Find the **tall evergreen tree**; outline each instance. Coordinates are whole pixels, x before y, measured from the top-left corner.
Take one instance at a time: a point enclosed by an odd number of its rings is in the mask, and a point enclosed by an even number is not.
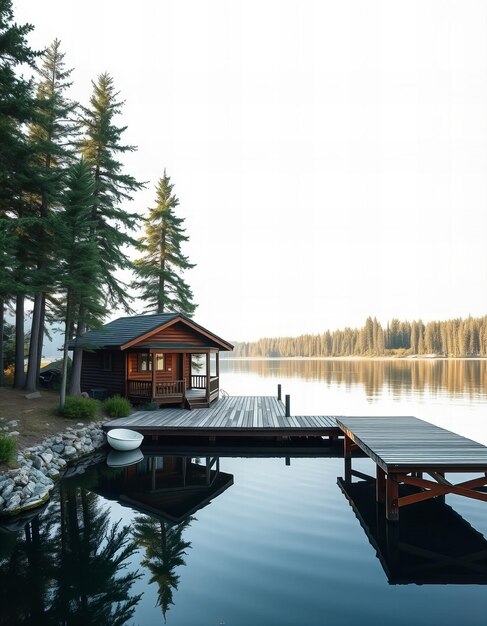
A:
[[[23,126],[34,118],[33,83],[19,74],[19,69],[22,64],[33,65],[38,54],[31,49],[27,42],[26,37],[33,27],[28,24],[18,26],[14,21],[11,0],[0,0],[0,222],[0,238],[4,244],[7,240],[11,253],[7,264],[0,267],[0,300],[3,302],[15,295],[17,301],[16,312],[16,359],[14,384],[18,389],[23,385],[24,377],[24,295],[27,290],[28,273],[22,258],[24,246],[26,211],[24,195],[30,191],[33,175],[30,165],[31,161],[31,149],[24,135]]]
[[[146,310],[162,313],[166,311],[179,311],[191,317],[196,309],[193,299],[193,294],[189,285],[182,276],[183,271],[195,267],[182,252],[182,244],[190,238],[185,234],[184,223],[184,218],[177,217],[175,210],[179,204],[179,200],[173,193],[173,186],[165,170],[163,177],[159,180],[156,190],[156,199],[155,206],[149,210],[149,214],[145,222],[145,235],[140,242],[143,256],[135,261],[135,270],[137,277],[136,286],[143,290],[140,297],[146,302]]]
[[[91,218],[91,208],[94,186],[94,182],[90,168],[85,161],[81,160],[71,166],[68,172],[67,189],[64,198],[64,213],[59,217],[58,244],[62,259],[59,286],[63,296],[59,317],[63,319],[65,329],[61,389],[60,394],[60,408],[64,406],[66,391],[68,356],[68,345],[76,313],[81,305],[87,313],[96,319],[103,315],[103,310],[100,304],[102,297],[99,286],[99,255],[96,243],[91,236],[92,225]]]
[[[38,193],[32,196],[31,213],[36,220],[32,227],[33,235],[32,253],[36,256],[36,267],[32,289],[34,293],[34,303],[27,375],[25,386],[26,390],[31,391],[35,390],[39,374],[43,342],[46,293],[54,291],[55,287],[52,276],[56,274],[56,260],[52,219],[52,212],[59,208],[60,197],[63,190],[64,173],[68,164],[73,159],[73,148],[76,125],[73,119],[76,104],[67,98],[65,93],[71,85],[70,78],[72,69],[65,69],[64,56],[60,48],[60,41],[56,39],[44,52],[42,65],[38,68],[39,80],[37,88],[36,115],[35,121],[30,127],[29,137],[35,156],[33,165],[37,169],[39,184]]]
[[[144,187],[145,183],[139,182],[132,176],[123,172],[123,164],[118,160],[119,156],[136,150],[135,146],[121,144],[121,139],[126,127],[116,125],[116,119],[123,109],[123,102],[118,100],[119,94],[115,89],[112,77],[107,72],[99,76],[97,82],[93,82],[93,91],[90,101],[90,107],[82,107],[81,126],[85,134],[80,144],[82,155],[91,169],[94,179],[91,215],[91,238],[96,243],[100,267],[100,283],[105,293],[105,303],[113,307],[122,305],[129,311],[126,287],[116,275],[117,270],[129,269],[133,266],[126,254],[127,245],[136,243],[129,233],[136,225],[139,219],[139,215],[125,211],[124,204],[131,199],[136,191]],[[82,350],[78,349],[74,352],[71,382],[71,395],[80,394],[80,380],[82,357]],[[82,335],[86,329],[88,317],[86,309],[82,303],[78,310],[76,329],[77,336]]]

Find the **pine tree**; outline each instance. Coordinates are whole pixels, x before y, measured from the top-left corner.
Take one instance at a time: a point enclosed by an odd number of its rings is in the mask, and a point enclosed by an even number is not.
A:
[[[123,205],[132,198],[134,193],[144,187],[145,183],[138,182],[134,177],[123,172],[123,164],[117,160],[118,156],[136,150],[135,146],[121,144],[121,139],[126,127],[115,125],[115,119],[122,112],[123,102],[118,100],[119,93],[115,90],[112,77],[106,73],[99,75],[97,82],[93,82],[93,91],[90,101],[90,107],[82,107],[81,125],[85,135],[80,144],[81,151],[86,163],[90,166],[94,179],[91,215],[91,238],[96,243],[100,267],[100,280],[105,294],[106,304],[115,307],[121,305],[128,309],[127,286],[120,282],[116,275],[117,271],[133,267],[126,253],[127,245],[135,245],[136,241],[127,232],[135,227],[139,219],[137,214],[127,212]],[[80,394],[80,382],[82,355],[82,350],[78,349],[74,352],[71,382],[71,395]],[[76,333],[78,337],[83,334],[89,321],[86,308],[82,304],[78,310],[77,329]]]
[[[64,297],[60,313],[64,323],[65,330],[62,375],[60,398],[60,408],[64,406],[66,387],[68,356],[68,342],[77,309],[82,306],[87,314],[97,320],[103,313],[100,303],[102,299],[99,287],[99,251],[91,236],[92,225],[91,215],[94,181],[89,166],[82,160],[71,166],[68,172],[67,187],[64,198],[64,213],[59,217],[57,230],[60,255],[62,259],[59,286]]]
[[[16,311],[16,357],[14,386],[21,389],[24,381],[24,296],[27,290],[28,271],[23,258],[25,246],[26,217],[25,194],[29,193],[31,184],[34,178],[30,165],[31,161],[31,149],[24,135],[24,125],[33,119],[34,112],[33,83],[18,73],[21,65],[33,65],[38,54],[27,45],[26,37],[33,28],[30,24],[20,25],[15,24],[11,0],[0,0],[0,218],[1,222],[0,231],[1,244],[7,242],[9,247],[9,256],[5,265],[0,266],[0,301],[4,302],[15,296],[17,302]]]
[[[34,166],[37,170],[40,186],[37,194],[32,197],[32,213],[36,220],[32,228],[33,239],[32,252],[36,259],[36,268],[32,287],[34,294],[34,303],[27,375],[25,386],[26,390],[31,391],[35,390],[39,374],[43,342],[46,293],[54,291],[55,287],[52,276],[56,274],[56,256],[52,253],[55,248],[53,234],[52,213],[59,205],[66,167],[73,157],[73,144],[76,125],[72,118],[76,107],[75,103],[66,98],[65,92],[72,85],[69,80],[72,69],[65,69],[64,56],[60,49],[60,41],[56,39],[45,51],[42,65],[37,69],[40,79],[37,87],[36,120],[30,127],[29,137],[34,153]]]
[[[155,311],[159,313],[167,311],[179,311],[191,317],[197,307],[193,302],[193,294],[187,282],[182,278],[182,273],[186,270],[194,267],[183,253],[181,247],[189,238],[186,234],[183,226],[184,218],[176,217],[175,210],[179,204],[179,200],[173,193],[173,186],[164,170],[164,176],[159,180],[156,190],[156,200],[155,207],[150,209],[148,217],[145,222],[145,235],[141,240],[141,248],[144,253],[142,257],[135,261],[135,271],[138,278],[136,285],[142,290],[141,297],[146,302],[146,310]]]

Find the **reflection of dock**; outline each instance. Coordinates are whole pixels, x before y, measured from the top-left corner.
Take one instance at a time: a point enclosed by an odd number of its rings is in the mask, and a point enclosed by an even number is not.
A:
[[[375,502],[375,480],[351,483],[339,478],[338,483],[377,554],[390,584],[487,584],[487,540],[449,506],[439,501],[428,500],[415,507],[407,507],[401,514],[400,523],[392,524],[385,519],[384,506]]]
[[[98,493],[108,498],[118,500],[121,504],[171,523],[179,523],[207,505],[233,484],[233,475],[219,471],[219,457],[206,457],[204,464],[196,463],[188,456],[154,456],[146,455],[139,464],[125,467],[118,474],[105,476],[102,480]]]
[[[113,420],[103,425],[106,431],[115,428],[128,428],[149,436],[156,440],[160,437],[251,437],[325,437],[336,438],[342,434],[333,416],[300,416],[286,415],[286,407],[278,398],[270,396],[232,396],[222,398],[207,408],[194,409],[190,411],[179,408],[169,408],[153,411],[138,411],[127,417]]]

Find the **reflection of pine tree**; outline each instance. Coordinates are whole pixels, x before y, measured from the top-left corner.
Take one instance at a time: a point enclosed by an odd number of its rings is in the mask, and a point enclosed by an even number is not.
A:
[[[158,599],[157,603],[161,608],[165,622],[167,611],[173,603],[173,589],[177,590],[180,577],[174,572],[177,567],[185,565],[184,555],[186,550],[191,547],[190,542],[183,541],[182,536],[183,531],[190,525],[194,518],[190,517],[178,525],[172,527],[163,522],[145,515],[139,515],[135,519],[133,534],[137,544],[145,549],[145,559],[140,563],[147,568],[151,574],[150,583],[156,582],[158,586]]]
[[[58,548],[59,552],[58,588],[54,602],[53,611],[60,623],[79,624],[110,624],[110,626],[121,626],[131,619],[141,596],[130,596],[129,591],[134,582],[139,576],[138,572],[121,573],[128,567],[126,561],[132,556],[136,549],[134,542],[129,540],[129,527],[120,527],[120,522],[114,524],[110,523],[109,510],[100,508],[97,495],[68,483],[62,486],[61,495],[61,542]]]
[[[52,532],[55,522],[55,507],[50,507],[40,517],[36,517],[25,525],[24,530],[16,539],[14,534],[10,537],[12,543],[10,552],[0,555],[0,626],[11,626],[15,624],[45,624],[45,613],[48,606],[54,571],[51,555],[56,542]],[[5,547],[5,537],[2,537],[2,547]]]

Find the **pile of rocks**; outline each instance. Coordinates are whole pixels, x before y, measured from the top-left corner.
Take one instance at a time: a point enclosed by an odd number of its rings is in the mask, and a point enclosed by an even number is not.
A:
[[[64,473],[69,462],[90,454],[105,445],[107,439],[101,428],[101,423],[86,426],[80,422],[76,427],[69,427],[62,435],[48,437],[39,444],[25,449],[18,453],[17,460],[20,468],[8,471],[0,476],[0,516],[4,515],[13,516],[41,505],[49,499],[49,495],[54,486],[54,481],[60,478]]]

